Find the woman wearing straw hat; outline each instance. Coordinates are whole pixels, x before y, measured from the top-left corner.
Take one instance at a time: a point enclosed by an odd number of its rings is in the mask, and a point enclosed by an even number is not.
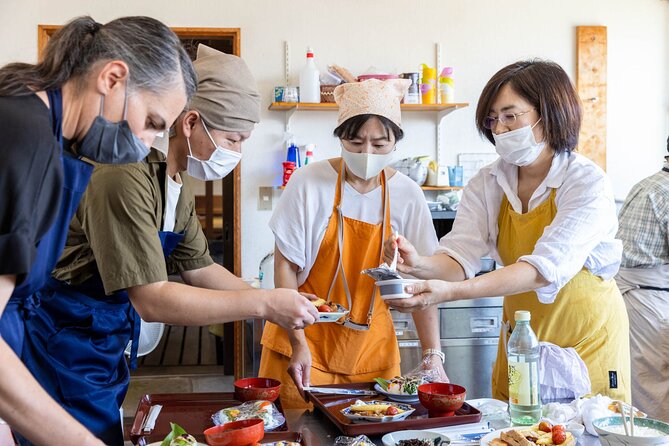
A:
[[[368,81],[344,84],[335,89],[334,94],[339,107],[338,125],[334,132],[341,144],[341,157],[310,164],[294,173],[271,219],[270,226],[276,236],[274,284],[313,294],[351,310],[343,324],[317,324],[302,331],[285,330],[273,324],[266,324],[262,339],[263,349],[259,375],[279,379],[282,383],[281,395],[283,407],[305,407],[303,386],[370,381],[377,377],[391,378],[400,374],[398,345],[390,312],[378,293],[371,278],[361,274],[362,270],[379,266],[383,240],[395,230],[407,234],[422,253],[432,253],[436,246],[436,235],[422,191],[411,179],[389,167],[396,144],[402,137],[400,103],[409,85],[408,80]],[[440,349],[437,309],[433,308],[413,315],[424,352],[425,367],[434,368],[444,381],[443,354]]]

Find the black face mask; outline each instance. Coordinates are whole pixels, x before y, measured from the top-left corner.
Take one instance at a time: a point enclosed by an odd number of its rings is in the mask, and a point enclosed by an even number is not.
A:
[[[102,116],[104,104],[104,95],[101,96],[100,112],[93,122],[90,128],[77,148],[78,155],[83,156],[99,163],[110,164],[120,164],[137,162],[148,156],[149,150],[141,140],[133,134],[126,119],[127,105],[127,89],[126,91],[123,114],[123,119],[115,123],[109,121]]]

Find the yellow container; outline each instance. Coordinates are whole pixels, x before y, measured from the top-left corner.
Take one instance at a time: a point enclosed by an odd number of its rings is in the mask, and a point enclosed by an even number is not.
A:
[[[422,104],[435,104],[437,95],[437,69],[432,67],[428,67],[426,64],[422,64],[422,81],[421,88]]]

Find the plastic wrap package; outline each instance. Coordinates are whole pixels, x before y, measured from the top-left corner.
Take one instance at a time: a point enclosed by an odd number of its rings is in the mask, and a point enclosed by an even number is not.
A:
[[[417,377],[422,378],[424,382],[446,382],[446,377],[442,376],[438,371],[430,368],[431,364],[427,357],[422,359],[420,363],[413,369],[404,375],[406,377]]]
[[[545,404],[542,409],[543,416],[548,419],[554,424],[561,424],[571,422],[581,423],[581,407],[585,400],[577,399],[567,404],[554,402]]]
[[[436,199],[437,201],[442,203],[442,207],[444,210],[457,211],[458,206],[461,198],[462,193],[461,189],[439,194]]]
[[[265,431],[270,431],[283,425],[285,421],[284,417],[274,404],[268,401],[249,401],[237,406],[223,409],[215,413],[212,418],[215,425],[221,425],[230,422],[258,418],[262,419],[264,423]]]
[[[361,274],[365,274],[369,276],[376,281],[379,281],[395,279],[402,279],[402,277],[396,270],[392,270],[386,263],[382,263],[379,267],[375,268],[371,268],[361,271]]]
[[[574,348],[563,348],[548,342],[540,342],[540,348],[539,379],[541,387],[541,401],[546,402],[568,402],[581,397],[591,392],[591,384],[587,367]]]
[[[334,446],[376,446],[366,435],[360,435],[356,437],[339,436],[335,438]]]

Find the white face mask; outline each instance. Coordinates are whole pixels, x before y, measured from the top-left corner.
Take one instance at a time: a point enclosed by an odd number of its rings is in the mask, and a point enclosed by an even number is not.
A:
[[[354,153],[350,152],[342,147],[342,157],[347,166],[355,176],[367,180],[380,174],[381,171],[393,161],[393,152],[386,154]]]
[[[498,135],[493,133],[493,137],[495,141],[495,148],[500,157],[506,162],[520,167],[528,165],[534,162],[538,157],[546,145],[545,142],[537,143],[532,130],[538,123],[542,119],[541,118],[532,126],[528,125],[515,130],[504,133]]]
[[[240,161],[242,157],[241,153],[224,148],[216,144],[203,121],[201,122],[208,136],[216,148],[208,160],[201,160],[193,156],[189,139],[187,137],[187,143],[189,151],[187,169],[189,175],[195,178],[206,181],[217,180],[222,178],[229,174],[237,165]]]

